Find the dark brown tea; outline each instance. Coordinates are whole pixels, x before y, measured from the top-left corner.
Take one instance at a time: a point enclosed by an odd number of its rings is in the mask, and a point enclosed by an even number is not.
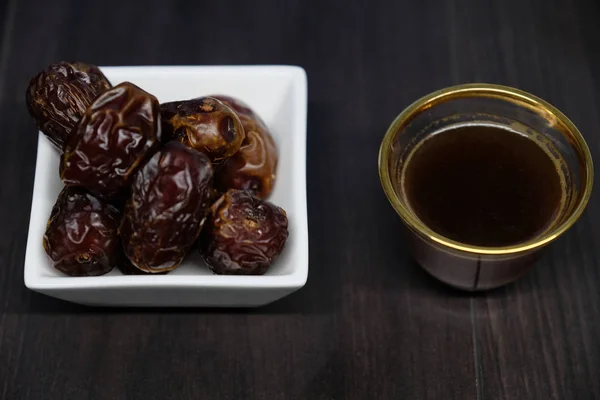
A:
[[[513,245],[529,240],[545,229],[557,214],[564,197],[564,185],[556,163],[537,141],[527,136],[499,126],[471,123],[456,126],[433,134],[417,146],[409,156],[403,174],[403,187],[410,206],[424,224],[437,233],[446,237],[466,244],[492,247]]]

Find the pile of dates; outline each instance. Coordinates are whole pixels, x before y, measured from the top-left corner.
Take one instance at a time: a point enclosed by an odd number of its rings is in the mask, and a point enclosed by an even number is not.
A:
[[[264,274],[283,249],[288,236],[288,221],[285,211],[266,200],[273,188],[278,159],[277,148],[266,124],[248,105],[238,99],[220,94],[160,104],[156,97],[128,81],[113,86],[97,66],[76,62],[61,62],[49,66],[31,80],[26,93],[28,110],[38,127],[61,153],[59,173],[64,186],[52,210],[43,239],[43,245],[55,268],[70,276],[95,276],[105,274],[117,267],[125,274],[164,274],[178,267],[191,250],[197,249],[215,274],[255,275]]]

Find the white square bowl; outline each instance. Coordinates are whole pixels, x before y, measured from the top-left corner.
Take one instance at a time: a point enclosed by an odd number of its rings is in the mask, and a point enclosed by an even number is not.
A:
[[[69,277],[54,269],[42,246],[42,239],[50,212],[63,185],[58,175],[59,154],[45,137],[39,133],[36,169],[24,270],[24,280],[27,288],[50,296],[80,304],[104,306],[176,306],[249,307],[267,304],[287,295],[306,285],[308,270],[308,236],[306,190],[306,145],[307,83],[305,71],[297,66],[208,66],[170,67],[105,67],[101,68],[113,85],[126,81],[130,81],[156,96],[160,102],[164,102],[215,94],[225,94],[237,97],[248,103],[265,121],[270,128],[278,147],[279,159],[275,187],[268,200],[285,209],[289,219],[289,237],[283,252],[264,276],[221,276],[212,274],[194,249],[179,268],[166,275],[146,276],[124,276],[116,269],[106,275],[94,277]]]

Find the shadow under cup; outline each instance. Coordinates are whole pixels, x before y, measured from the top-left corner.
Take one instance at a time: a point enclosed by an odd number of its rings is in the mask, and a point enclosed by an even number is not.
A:
[[[507,284],[517,279],[530,269],[539,256],[541,250],[571,227],[581,215],[590,197],[593,183],[593,166],[590,151],[582,135],[570,120],[556,108],[543,100],[523,91],[503,86],[486,84],[470,84],[446,88],[423,97],[404,110],[392,123],[381,144],[379,156],[379,173],[381,182],[388,199],[405,224],[413,255],[419,264],[434,277],[454,287],[471,291],[491,289]],[[542,232],[528,241],[505,247],[482,247],[454,241],[435,232],[423,223],[409,205],[401,182],[406,163],[413,149],[430,135],[452,125],[466,123],[501,125],[505,129],[523,133],[542,145],[555,160],[564,185],[565,197],[554,218]]]

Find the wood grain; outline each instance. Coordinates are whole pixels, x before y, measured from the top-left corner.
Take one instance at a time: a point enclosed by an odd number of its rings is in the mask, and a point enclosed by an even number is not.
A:
[[[445,288],[424,273],[411,259],[399,236],[400,222],[380,189],[376,163],[379,143],[390,121],[413,100],[442,86],[471,81],[486,81],[517,86],[549,100],[569,115],[587,137],[595,157],[600,153],[600,50],[599,5],[594,1],[543,0],[396,2],[377,1],[317,2],[306,1],[214,2],[159,1],[133,2],[58,0],[52,2],[8,0],[0,4],[0,181],[0,399],[587,399],[600,398],[600,226],[600,211],[596,194],[581,222],[553,246],[534,271],[512,286],[475,297]],[[170,64],[299,64],[307,70],[309,86],[308,157],[307,165],[310,242],[310,272],[307,287],[289,297],[258,310],[89,309],[29,292],[23,285],[23,265],[32,190],[37,136],[23,99],[29,78],[50,62],[76,59],[103,65]]]
[[[552,245],[533,271],[516,284],[477,299],[474,312],[481,362],[479,366],[483,378],[482,399],[592,399],[600,397],[600,382],[597,378],[600,367],[600,297],[597,290],[600,279],[598,267],[598,250],[600,243],[598,196],[596,191],[582,220],[563,238]],[[598,57],[600,30],[594,20],[599,16],[595,2],[575,2],[571,7],[560,1],[524,2],[526,11],[536,12],[535,23],[528,23],[532,15],[527,12],[517,14],[508,2],[497,2],[495,12],[496,24],[462,25],[459,35],[483,50],[486,38],[498,37],[498,27],[502,27],[499,37],[503,52],[499,54],[512,60],[497,72],[507,77],[509,82],[542,96],[565,112],[583,132],[591,148],[594,158],[598,159],[600,123],[598,115],[598,75],[599,69]],[[487,70],[491,60],[485,57],[480,59],[483,70]],[[460,45],[455,50],[467,58]],[[490,75],[483,80],[494,79],[494,74]]]

